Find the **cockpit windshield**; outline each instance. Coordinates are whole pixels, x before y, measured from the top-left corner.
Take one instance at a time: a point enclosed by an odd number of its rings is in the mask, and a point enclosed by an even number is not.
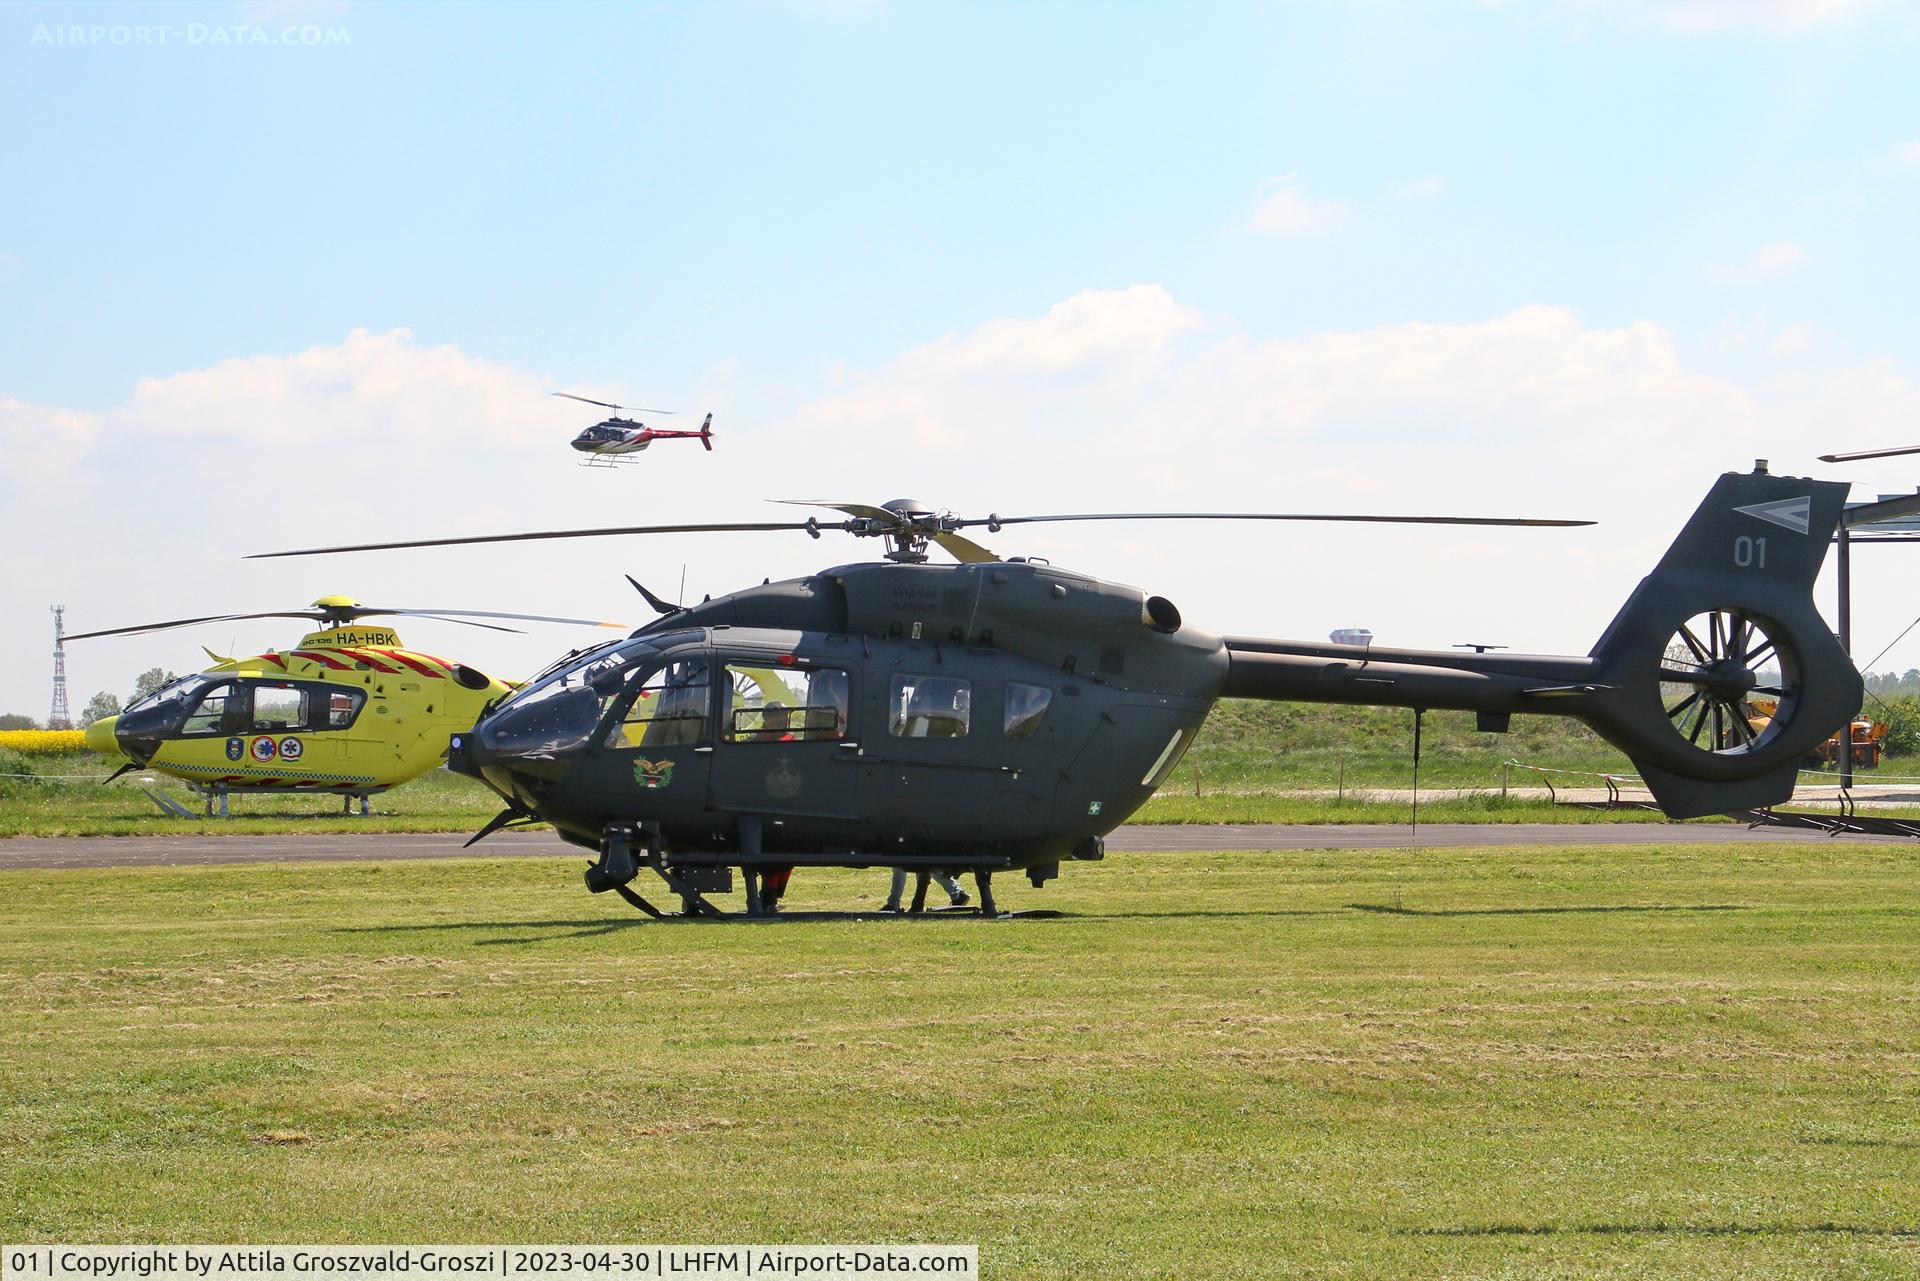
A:
[[[650,641],[628,639],[589,649],[558,665],[507,698],[477,727],[481,744],[504,755],[548,756],[585,744],[610,701],[623,691],[631,677],[656,663],[661,651]]]
[[[657,654],[657,645],[651,640],[618,639],[567,655],[501,701],[500,708],[525,704],[570,690],[606,684],[611,689],[617,689],[631,666],[646,662]]]
[[[137,699],[128,705],[122,715],[142,709],[169,704],[186,704],[192,702],[212,679],[203,674],[191,674],[175,679],[170,683]]]

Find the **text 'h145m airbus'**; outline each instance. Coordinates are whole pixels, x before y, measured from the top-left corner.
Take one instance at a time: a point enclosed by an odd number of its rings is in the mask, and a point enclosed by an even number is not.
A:
[[[507,804],[480,835],[517,822],[548,821],[564,839],[599,852],[586,883],[659,914],[628,886],[643,867],[658,873],[694,915],[720,914],[703,895],[730,891],[739,868],[750,914],[763,908],[757,877],[797,865],[969,870],[979,879],[982,913],[993,914],[992,873],[1023,870],[1036,887],[1058,875],[1063,860],[1101,859],[1104,836],[1142,805],[1180,760],[1216,700],[1226,697],[1476,711],[1481,731],[1505,732],[1514,713],[1578,718],[1631,758],[1663,810],[1675,819],[1776,804],[1791,796],[1800,759],[1858,709],[1864,683],[1813,604],[1812,589],[1843,508],[1846,484],[1770,475],[1763,466],[1721,476],[1667,552],[1584,657],[1420,650],[1219,635],[1188,624],[1170,600],[1028,558],[1004,560],[960,531],[1040,522],[1126,519],[1364,521],[1418,524],[1567,525],[1588,522],[1446,517],[1167,513],[962,517],[918,502],[826,503],[848,519],[553,531],[318,549],[336,551],[610,535],[762,530],[837,531],[886,541],[885,562],[844,565],[684,606],[648,598],[663,616],[626,638],[568,655],[454,737],[448,766],[483,779]],[[1757,731],[1748,704],[1756,696],[1774,701],[1776,713]],[[932,544],[960,563],[928,564]]]

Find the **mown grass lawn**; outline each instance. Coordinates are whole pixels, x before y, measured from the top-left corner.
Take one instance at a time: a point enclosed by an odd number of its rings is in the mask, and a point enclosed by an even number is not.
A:
[[[1007,885],[1011,905],[1065,908],[1064,920],[782,920],[762,925],[647,924],[546,859],[0,874],[0,1239],[216,1241],[978,1241],[987,1276],[1910,1277],[1920,1272],[1920,934],[1911,849],[1830,841],[1800,846],[1129,855],[1078,867],[1043,892]],[[877,905],[885,874],[801,871],[790,900],[801,909]]]

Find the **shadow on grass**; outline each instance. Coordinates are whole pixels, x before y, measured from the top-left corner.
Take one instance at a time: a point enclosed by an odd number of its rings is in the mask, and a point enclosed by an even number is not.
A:
[[[396,934],[477,931],[565,931],[525,937],[510,936],[475,940],[477,946],[521,945],[561,939],[595,937],[634,927],[671,927],[772,926],[802,923],[880,922],[922,922],[938,920],[981,921],[980,914],[973,909],[944,909],[915,914],[868,911],[788,911],[769,916],[749,917],[737,912],[718,917],[671,914],[656,919],[640,915],[587,919],[559,919],[508,921],[469,921],[348,927],[335,927],[333,934]],[[1004,913],[995,920],[1072,919],[1074,914],[1048,909]]]
[[[1345,914],[1342,909],[1196,909],[1191,910],[1141,911],[1115,911],[1101,913],[1085,919],[1108,921],[1153,920],[1253,919],[1336,916]]]
[[[608,917],[593,919],[563,919],[508,921],[468,921],[352,927],[336,927],[330,932],[338,934],[394,934],[439,933],[483,930],[502,931],[558,930],[566,932],[545,934],[535,937],[507,937],[476,940],[477,945],[521,945],[556,939],[594,937],[649,923],[645,918]]]
[[[1723,912],[1751,910],[1745,906],[1728,904],[1678,905],[1596,905],[1553,907],[1531,907],[1464,909],[1424,909],[1381,904],[1352,903],[1346,906],[1353,910],[1378,914],[1417,917],[1457,917],[1621,913],[1670,913]]]
[[[1672,1223],[1658,1220],[1645,1223],[1619,1223],[1552,1225],[1501,1224],[1400,1230],[1398,1235],[1421,1237],[1457,1237],[1590,1235],[1619,1236],[1663,1234],[1709,1236],[1834,1235],[1904,1239],[1920,1239],[1920,1227],[1841,1224],[1828,1221],[1805,1224],[1702,1224]]]

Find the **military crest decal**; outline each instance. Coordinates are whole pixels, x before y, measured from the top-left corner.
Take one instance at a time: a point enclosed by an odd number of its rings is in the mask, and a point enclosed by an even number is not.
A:
[[[636,781],[646,790],[658,790],[670,786],[675,768],[675,762],[669,760],[655,761],[637,759],[634,764],[634,773]]]

